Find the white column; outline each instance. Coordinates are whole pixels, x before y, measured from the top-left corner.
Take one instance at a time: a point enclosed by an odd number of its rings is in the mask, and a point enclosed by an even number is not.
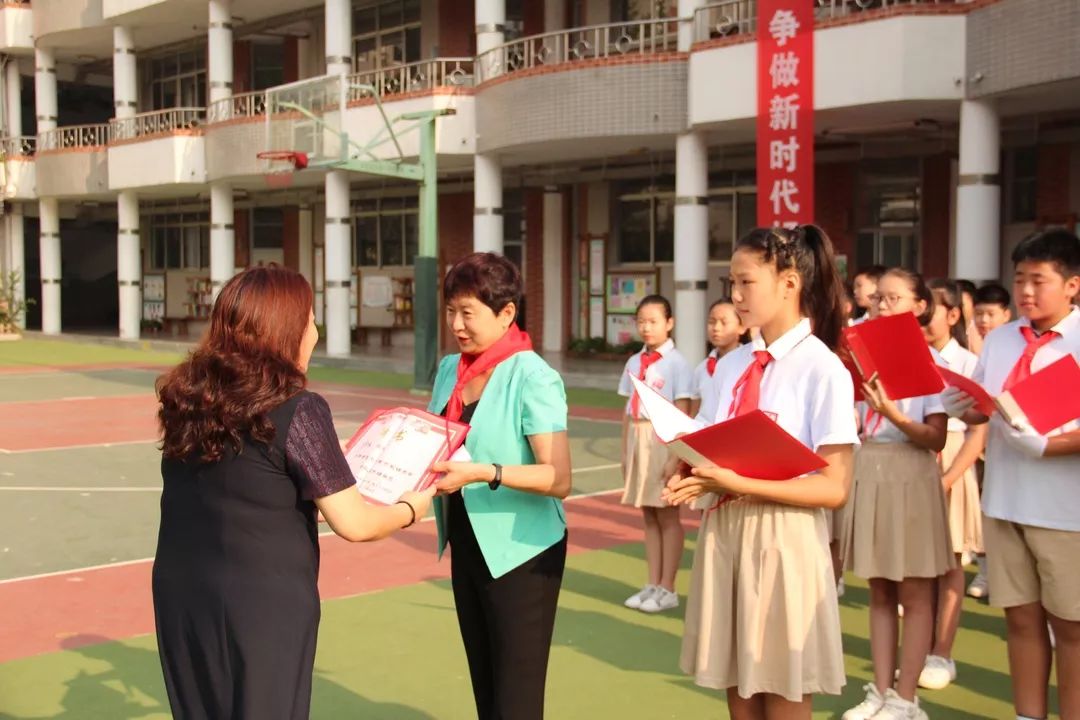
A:
[[[59,334],[61,330],[61,249],[59,229],[59,206],[56,198],[41,198],[39,202],[40,206],[40,258],[42,331],[46,334]]]
[[[959,141],[959,174],[957,190],[956,227],[956,239],[952,271],[952,276],[976,281],[998,279],[1000,272],[1000,247],[1001,237],[1000,214],[1001,197],[1000,182],[1000,130],[998,113],[991,102],[966,100],[961,102]]]
[[[217,182],[210,185],[210,276],[215,300],[221,288],[235,274],[235,251],[234,208],[232,188],[228,182]]]
[[[37,127],[38,133],[57,128],[57,85],[54,55],[51,49],[38,48],[35,52],[35,95]]]
[[[21,77],[17,60],[11,57],[6,67],[5,74],[6,110],[5,115],[7,119],[7,134],[11,137],[17,137],[23,134],[22,126],[21,97]]]
[[[350,329],[350,301],[352,268],[350,243],[351,227],[349,188],[349,177],[347,171],[335,170],[327,173],[325,188],[326,207],[325,230],[325,320],[327,353],[331,356],[348,356],[351,350]]]
[[[350,0],[325,0],[325,50],[327,74],[347,74],[352,72],[352,20]]]
[[[502,253],[504,237],[503,228],[503,207],[502,168],[498,157],[491,154],[476,154],[474,160],[474,251]]]
[[[137,110],[137,83],[136,54],[132,32],[129,27],[115,26],[113,30],[114,48],[114,61],[113,65],[114,85],[115,118],[128,118],[134,116]]]
[[[494,53],[483,58],[484,53],[503,44],[504,38],[506,11],[505,0],[475,0],[475,7],[477,55],[482,65],[480,72],[482,78],[487,80],[504,71],[502,53]]]
[[[564,348],[564,304],[568,295],[568,289],[564,287],[564,248],[563,195],[557,187],[546,188],[543,197],[543,263],[542,267],[543,279],[543,293],[541,298],[543,305],[543,351],[548,352],[561,352]]]
[[[705,355],[703,337],[706,315],[706,298],[708,263],[708,208],[707,204],[708,176],[707,149],[703,132],[688,132],[677,137],[676,144],[676,202],[674,220],[674,266],[676,327],[674,333],[677,347],[693,366]]]
[[[299,240],[298,244],[299,262],[298,271],[314,286],[313,259],[313,242],[314,238],[313,213],[311,206],[307,205],[301,205],[298,211]]]
[[[232,94],[233,84],[233,41],[231,8],[233,0],[209,0],[208,47],[208,75],[209,103],[229,98]]]
[[[17,272],[19,276],[19,283],[15,291],[16,302],[21,302],[25,300],[26,278],[24,250],[24,227],[23,208],[21,203],[12,202],[7,217],[7,238],[8,252],[6,268],[8,272]],[[25,314],[23,314],[18,322],[19,327],[25,328]]]
[[[119,335],[121,339],[136,340],[140,337],[141,311],[141,280],[139,218],[139,201],[135,191],[127,190],[119,193],[117,199],[118,221],[118,249],[117,260],[119,295]]]
[[[42,331],[47,334],[59,334],[61,330],[61,251],[59,229],[59,209],[57,198],[39,198],[41,303]],[[55,62],[52,50],[38,47],[35,52],[35,97],[37,129],[39,133],[57,128],[57,88]]]

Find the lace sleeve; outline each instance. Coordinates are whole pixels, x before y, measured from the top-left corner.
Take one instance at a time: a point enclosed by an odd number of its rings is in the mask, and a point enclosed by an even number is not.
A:
[[[326,496],[355,485],[355,480],[341,450],[328,404],[321,396],[309,392],[298,402],[286,441],[286,459],[289,472],[299,483],[302,497],[309,500]]]

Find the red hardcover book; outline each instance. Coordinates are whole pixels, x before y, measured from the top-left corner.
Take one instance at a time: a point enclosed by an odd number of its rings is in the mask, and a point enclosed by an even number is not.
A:
[[[995,403],[993,398],[983,387],[973,380],[963,375],[939,366],[937,369],[945,383],[950,386],[958,388],[976,400],[975,410],[988,417],[992,415],[995,410]]]
[[[857,371],[856,387],[877,375],[890,399],[897,400],[940,393],[944,388],[944,383],[931,354],[922,330],[913,314],[905,313],[899,315],[880,317],[843,329],[843,336],[846,348]]]
[[[387,505],[394,503],[406,492],[426,489],[435,481],[437,474],[430,469],[435,463],[448,459],[465,441],[469,426],[415,408],[397,407],[375,411],[347,443],[344,453],[357,482],[357,488],[366,499],[376,504]]]
[[[725,467],[745,477],[766,480],[787,480],[819,470],[826,466],[826,462],[759,410],[701,429],[695,422],[653,389],[631,376],[635,388],[658,436],[674,455],[695,467]]]
[[[1019,424],[1026,420],[1038,432],[1044,435],[1064,425],[1080,418],[1080,366],[1072,355],[1068,355],[1042,369],[998,396],[996,403],[1004,418],[1012,424]]]

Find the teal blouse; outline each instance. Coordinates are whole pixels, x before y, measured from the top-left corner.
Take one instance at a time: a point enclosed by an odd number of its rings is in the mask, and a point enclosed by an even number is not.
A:
[[[538,355],[532,351],[517,353],[497,365],[479,400],[465,444],[474,462],[507,465],[525,465],[536,461],[527,437],[567,430],[567,407],[565,391],[561,376]],[[500,577],[560,541],[567,531],[561,499],[518,491],[503,485],[493,492],[486,484],[474,483],[462,488],[464,504],[480,548],[492,577]],[[439,414],[446,405],[455,385],[460,355],[450,355],[440,362],[428,411]],[[446,503],[443,498],[435,498],[435,505],[440,559],[447,543],[445,519]]]

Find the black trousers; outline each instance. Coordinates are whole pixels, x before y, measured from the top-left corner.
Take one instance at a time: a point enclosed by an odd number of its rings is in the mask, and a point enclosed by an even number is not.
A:
[[[452,583],[459,626],[466,652],[479,720],[541,720],[544,716],[544,701],[547,669],[557,604],[566,559],[567,537],[497,580],[490,575],[460,499],[451,498],[450,528]]]

